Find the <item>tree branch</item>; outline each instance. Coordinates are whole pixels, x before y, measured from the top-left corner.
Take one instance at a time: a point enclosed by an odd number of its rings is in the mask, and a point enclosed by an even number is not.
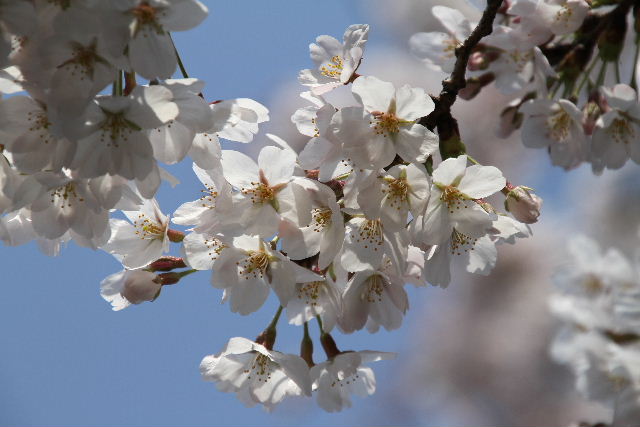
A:
[[[442,82],[442,91],[438,97],[432,97],[435,104],[435,110],[427,116],[420,119],[419,123],[433,131],[436,127],[441,118],[450,118],[450,110],[456,99],[458,93],[466,84],[465,74],[467,65],[474,48],[476,47],[482,38],[492,33],[494,20],[503,0],[488,0],[487,5],[479,22],[468,38],[460,46],[455,49],[456,60],[453,71],[448,79]]]

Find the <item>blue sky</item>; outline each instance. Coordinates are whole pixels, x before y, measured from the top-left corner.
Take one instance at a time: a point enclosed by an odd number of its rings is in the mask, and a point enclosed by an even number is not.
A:
[[[290,402],[269,415],[258,407],[247,409],[232,395],[217,392],[213,384],[202,382],[197,366],[204,355],[218,352],[231,336],[255,337],[268,322],[278,305],[272,297],[256,315],[244,317],[230,313],[228,307],[220,304],[221,292],[211,287],[208,272],[196,273],[174,287],[168,287],[157,301],[115,313],[99,296],[99,281],[121,268],[110,255],[69,245],[57,259],[43,256],[33,243],[17,248],[0,247],[4,282],[0,288],[0,335],[3,341],[0,356],[0,425],[320,425],[397,424],[403,417],[383,410],[378,399],[356,400],[355,409],[336,415],[326,414],[308,400]],[[328,0],[321,2],[306,0],[266,2],[237,0],[209,2],[210,16],[198,29],[173,35],[189,73],[208,82],[205,93],[208,100],[249,96],[268,106],[281,85],[295,80],[299,69],[309,67],[308,45],[319,34],[330,34],[339,38],[349,24],[366,22],[356,1]],[[187,163],[170,169],[184,182],[175,189],[162,188],[159,198],[162,208],[170,213],[182,202],[198,198],[199,184]],[[405,343],[406,326],[399,333],[370,336],[366,333],[336,338],[343,348],[395,351]],[[301,330],[281,322],[277,347],[284,351],[297,353]],[[379,363],[376,370],[381,388],[403,359]]]

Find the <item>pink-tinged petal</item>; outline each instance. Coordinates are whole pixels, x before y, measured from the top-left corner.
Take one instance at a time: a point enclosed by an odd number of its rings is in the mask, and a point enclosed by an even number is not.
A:
[[[395,148],[397,152],[405,161],[419,164],[424,162],[428,156],[434,153],[438,150],[439,142],[438,136],[422,125],[415,124],[408,128],[401,128],[399,132],[395,137]]]
[[[160,18],[160,22],[166,31],[186,31],[199,25],[208,15],[208,9],[204,4],[196,0],[173,0],[170,7],[166,8]]]
[[[495,265],[497,258],[497,251],[495,245],[488,236],[483,236],[477,240],[473,248],[473,250],[466,253],[469,258],[466,270],[470,273],[480,274],[485,276],[489,274]]]
[[[292,177],[296,162],[296,154],[289,150],[284,150],[274,146],[265,146],[260,152],[258,159],[259,168],[263,171],[264,175],[271,186],[281,183],[286,183],[290,181]]]
[[[450,34],[461,38],[460,41],[469,36],[471,29],[471,25],[464,15],[459,10],[443,6],[437,5],[432,8],[432,13]]]
[[[300,357],[295,355],[276,352],[272,352],[272,357],[275,362],[279,364],[286,374],[288,378],[292,381],[302,390],[305,395],[310,396],[311,394],[311,379],[309,373],[309,368],[305,361]]]
[[[258,182],[259,178],[258,170],[258,166],[251,158],[244,154],[237,151],[227,150],[223,150],[221,161],[225,177],[230,184],[238,189],[245,188],[249,188],[253,187],[252,182]]]
[[[448,206],[439,199],[440,195],[439,192],[434,192],[429,200],[423,222],[423,234],[421,237],[421,241],[427,244],[432,245],[441,244],[449,239],[453,228],[451,222]]]
[[[413,88],[408,85],[404,85],[396,91],[396,116],[403,120],[411,121],[416,120],[431,113],[434,110],[435,106],[430,96],[426,93],[424,89],[418,88]]]
[[[295,272],[291,264],[293,262],[283,256],[279,260],[271,262],[269,266],[270,284],[277,296],[282,306],[286,306],[290,299],[293,297],[295,289]]]
[[[462,155],[456,158],[450,158],[443,161],[434,171],[432,177],[434,183],[445,185],[451,185],[462,177],[465,172],[467,163],[467,159],[466,155]]]
[[[144,78],[149,79],[166,79],[172,77],[177,65],[177,61],[174,48],[168,33],[158,33],[148,26],[143,26],[137,36],[130,41],[129,46],[129,56],[133,69]]]
[[[332,57],[337,55],[340,56],[343,54],[343,44],[332,36],[324,35],[316,37],[316,43],[309,46],[310,54],[311,58],[318,66],[325,62],[330,61]]]
[[[474,199],[478,199],[487,197],[502,189],[506,184],[506,180],[499,169],[492,166],[487,166],[473,165],[468,167],[458,186],[459,190],[466,195]]]
[[[433,253],[430,258],[426,261],[425,268],[425,277],[427,281],[433,285],[439,286],[443,288],[447,287],[451,280],[450,265],[451,252],[450,241],[448,241],[442,245],[435,248]]]
[[[367,112],[372,112],[376,111],[383,112],[388,112],[392,101],[395,96],[395,89],[392,83],[383,81],[371,76],[366,77],[362,76],[355,79],[352,87],[352,91],[357,100],[361,102]]]

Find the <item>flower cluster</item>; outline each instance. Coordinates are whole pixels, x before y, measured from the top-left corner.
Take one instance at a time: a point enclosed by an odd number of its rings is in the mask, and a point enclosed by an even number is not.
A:
[[[551,350],[554,359],[570,367],[576,378],[576,388],[586,398],[603,403],[613,410],[613,425],[627,426],[635,425],[640,417],[640,266],[632,263],[617,249],[609,249],[604,253],[595,242],[585,237],[579,237],[571,241],[569,248],[573,261],[558,270],[554,278],[556,289],[550,301],[551,310],[563,323],[554,340]]]
[[[469,99],[477,95],[483,87],[493,83],[498,90],[512,99],[500,114],[500,126],[497,135],[504,138],[520,127],[522,143],[527,147],[548,149],[552,164],[570,170],[587,161],[596,174],[606,169],[620,169],[628,159],[640,164],[640,114],[636,80],[640,24],[640,7],[632,1],[540,0],[509,0],[503,2],[493,26],[493,32],[474,48],[467,66],[470,75],[459,96]],[[452,72],[455,50],[470,33],[473,26],[459,11],[443,6],[434,6],[432,12],[447,32],[414,33],[409,42],[412,52],[429,66],[447,72]],[[621,69],[621,64],[629,64],[627,69]]]
[[[245,98],[206,103],[202,94],[204,82],[188,77],[169,33],[198,26],[208,11],[198,0],[154,0],[33,2],[16,0],[12,7],[0,7],[0,27],[5,54],[0,89],[11,96],[0,100],[0,130],[3,136],[0,181],[0,239],[10,246],[36,239],[49,254],[57,254],[61,244],[72,239],[78,244],[112,253],[125,268],[102,281],[100,294],[117,310],[158,298],[164,285],[176,284],[186,275],[211,269],[211,282],[234,313],[247,316],[261,308],[273,290],[280,304],[273,321],[254,341],[233,337],[220,353],[205,357],[201,364],[202,376],[248,405],[261,404],[269,411],[286,397],[316,394],[319,407],[332,412],[351,406],[350,394],[366,396],[375,392],[375,376],[366,364],[394,356],[384,352],[339,350],[330,332],[349,334],[366,328],[370,332],[399,329],[409,306],[405,285],[446,287],[451,282],[451,265],[457,258],[469,273],[489,274],[497,260],[497,245],[531,235],[528,224],[537,221],[541,202],[528,187],[512,186],[496,167],[481,165],[462,151],[452,155],[432,130],[421,122],[436,110],[434,99],[421,88],[400,86],[358,73],[369,31],[369,25],[349,26],[342,41],[322,35],[309,47],[315,68],[301,71],[298,81],[311,90],[301,95],[310,104],[294,113],[291,119],[308,141],[299,154],[278,136],[268,135],[256,160],[236,150],[222,150],[219,139],[250,143],[270,114],[264,106]],[[194,161],[193,170],[203,187],[201,196],[180,206],[172,215],[164,214],[155,198],[161,180],[176,182],[160,165],[180,162],[188,155]],[[300,356],[274,351],[277,323],[284,311],[290,324],[304,327]],[[328,359],[315,364],[307,323],[316,318],[320,328],[320,341]],[[354,105],[333,106],[322,95],[334,90],[352,91]],[[501,212],[487,198],[503,192],[507,212]],[[171,242],[179,245],[183,258],[169,256]],[[188,228],[186,232],[171,228],[171,223]],[[184,77],[172,78],[178,65]],[[112,94],[103,92],[111,84]]]

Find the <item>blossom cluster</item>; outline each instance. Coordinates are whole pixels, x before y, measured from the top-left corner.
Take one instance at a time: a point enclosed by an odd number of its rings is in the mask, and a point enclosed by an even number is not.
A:
[[[519,127],[522,142],[527,148],[547,148],[553,165],[569,170],[587,162],[597,174],[606,169],[620,169],[629,159],[640,164],[640,108],[637,91],[638,36],[640,29],[640,7],[632,1],[542,0],[506,0],[501,5],[490,36],[484,38],[474,50],[468,63],[469,77],[460,95],[467,100],[472,98],[490,83],[511,100],[501,113],[497,136],[506,137]],[[412,52],[429,66],[447,72],[452,71],[455,51],[476,26],[457,10],[437,5],[431,11],[446,31],[414,34],[409,41]]]
[[[613,410],[612,426],[635,426],[640,418],[640,265],[631,261],[618,250],[613,248],[603,251],[597,243],[586,237],[580,236],[571,241],[569,248],[572,261],[558,270],[553,278],[556,288],[550,300],[551,310],[562,322],[552,345],[551,352],[554,359],[570,367],[575,376],[577,390],[586,398],[606,405]]]
[[[158,298],[163,286],[176,284],[186,275],[210,269],[211,281],[233,313],[248,315],[260,309],[273,291],[280,305],[272,323],[255,340],[233,337],[221,352],[204,358],[200,367],[204,379],[215,382],[220,390],[234,393],[247,405],[262,404],[268,411],[288,396],[309,396],[315,391],[319,407],[335,412],[351,405],[350,395],[368,396],[375,391],[375,377],[368,363],[391,358],[393,354],[373,351],[339,351],[331,332],[398,330],[409,307],[405,285],[446,287],[451,281],[451,264],[457,259],[469,273],[488,275],[496,263],[498,245],[529,236],[542,202],[528,187],[511,185],[497,167],[481,165],[462,152],[454,156],[441,152],[438,136],[420,122],[435,110],[434,99],[422,89],[394,84],[359,74],[370,26],[351,25],[341,40],[321,35],[310,47],[314,68],[300,71],[299,82],[309,89],[301,95],[309,103],[290,118],[308,142],[299,153],[276,135],[269,135],[256,160],[239,151],[222,149],[220,139],[249,143],[269,117],[267,107],[247,98],[205,102],[202,81],[188,77],[169,33],[193,28],[207,16],[207,8],[197,0],[43,1],[16,0],[0,6],[0,40],[3,51],[0,90],[9,96],[0,101],[0,129],[3,139],[0,171],[0,240],[11,246],[35,239],[48,254],[57,254],[66,241],[112,253],[125,268],[102,281],[100,294],[117,310]],[[194,161],[193,169],[203,188],[201,197],[181,205],[171,216],[164,213],[154,197],[162,180],[176,182],[160,165],[181,162],[187,155]],[[289,323],[304,327],[300,356],[274,351],[277,323],[284,311]],[[315,363],[307,322],[317,319],[326,361]],[[323,96],[334,89],[352,92],[354,105],[333,106]],[[495,194],[504,194],[504,211],[487,199]],[[178,243],[182,258],[170,256],[171,243]],[[179,66],[184,78],[172,78]],[[171,229],[171,223],[188,230]]]

